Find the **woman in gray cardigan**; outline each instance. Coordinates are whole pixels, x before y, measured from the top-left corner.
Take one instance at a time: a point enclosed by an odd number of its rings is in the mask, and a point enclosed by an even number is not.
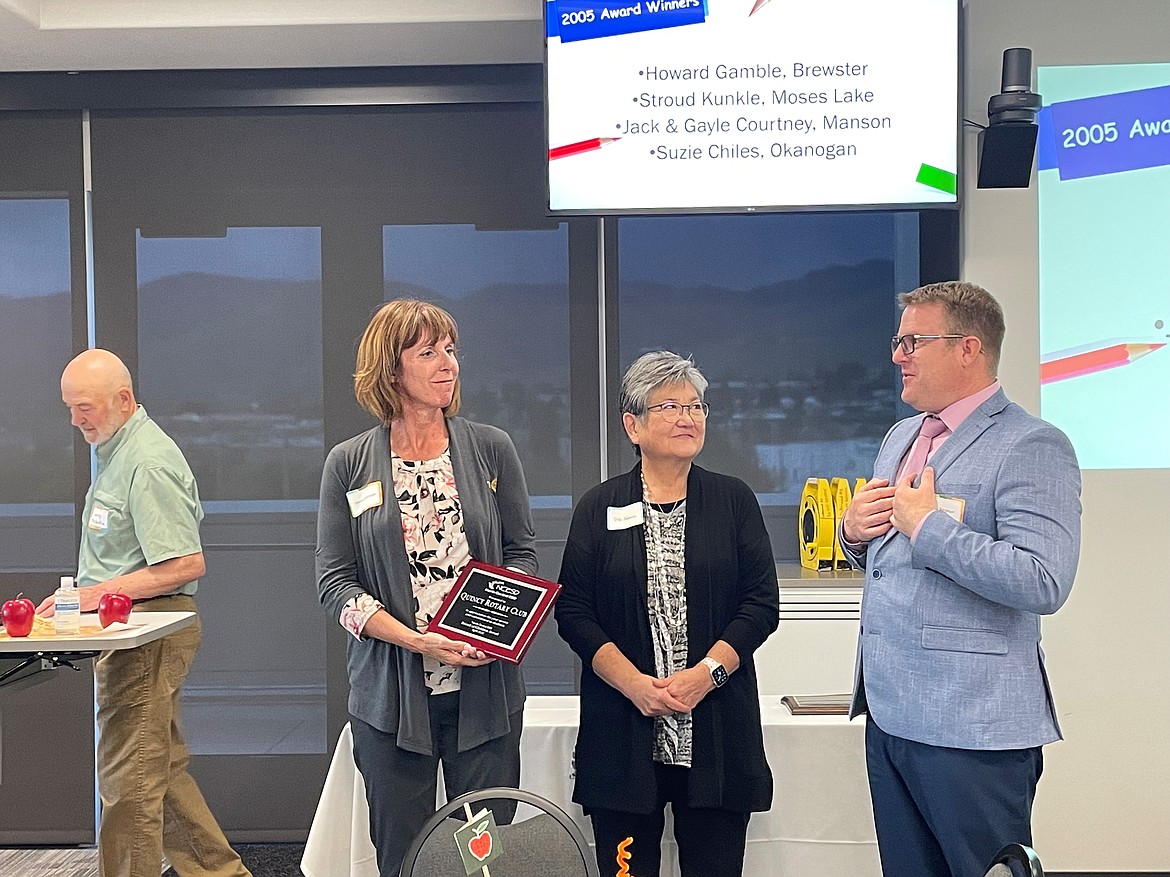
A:
[[[349,705],[355,759],[365,781],[371,832],[382,877],[397,877],[408,844],[434,810],[438,762],[442,762],[448,798],[478,788],[519,785],[519,746],[525,690],[519,667],[487,659],[483,653],[435,633],[423,632],[465,564],[473,558],[534,575],[537,565],[526,484],[514,445],[503,430],[459,418],[459,368],[455,352],[457,327],[449,314],[436,306],[413,300],[394,300],[374,315],[359,344],[354,388],[358,402],[382,424],[336,446],[327,457],[322,478],[316,556],[319,596],[329,616],[348,630]],[[494,802],[496,821],[509,821],[515,806]]]

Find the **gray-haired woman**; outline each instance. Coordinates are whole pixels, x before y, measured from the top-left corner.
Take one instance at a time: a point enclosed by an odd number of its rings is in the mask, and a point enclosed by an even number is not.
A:
[[[560,633],[582,660],[581,720],[577,743],[574,799],[592,816],[600,872],[612,873],[619,843],[629,855],[630,874],[658,875],[665,804],[671,803],[682,877],[733,877],[742,873],[749,813],[770,808],[773,781],[765,758],[753,653],[778,625],[778,588],[770,543],[756,497],[742,480],[706,471],[692,463],[704,445],[708,406],[702,398],[708,384],[692,362],[668,351],[640,356],[623,378],[620,401],[624,428],[641,460],[632,470],[587,492],[575,509],[559,576],[563,589],[555,611]]]

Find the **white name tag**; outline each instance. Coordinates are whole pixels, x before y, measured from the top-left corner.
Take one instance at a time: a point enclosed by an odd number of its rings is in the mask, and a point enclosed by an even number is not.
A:
[[[936,496],[937,508],[942,511],[948,516],[957,522],[962,523],[965,509],[965,500],[961,498],[950,497],[939,495]]]
[[[378,481],[373,481],[361,488],[348,491],[346,495],[352,517],[356,518],[365,511],[383,504],[382,482]]]
[[[639,501],[624,507],[607,507],[607,529],[613,531],[627,529],[644,523],[643,504]]]
[[[91,516],[88,522],[89,529],[101,531],[109,528],[109,510],[105,508],[95,506],[92,511]]]

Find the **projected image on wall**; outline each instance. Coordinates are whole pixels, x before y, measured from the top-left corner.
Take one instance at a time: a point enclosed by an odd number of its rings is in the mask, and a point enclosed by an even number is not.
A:
[[[1040,116],[1039,146],[1041,403],[1043,416],[1063,428],[1073,442],[1083,469],[1170,467],[1170,407],[1164,403],[1170,386],[1170,201],[1170,64],[1040,68],[1037,86],[1046,104]]]

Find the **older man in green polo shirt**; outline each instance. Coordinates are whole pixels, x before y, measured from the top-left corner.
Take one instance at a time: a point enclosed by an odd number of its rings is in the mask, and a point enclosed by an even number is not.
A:
[[[67,365],[61,380],[62,397],[76,426],[96,451],[97,474],[86,497],[77,574],[82,612],[95,610],[102,595],[116,590],[131,597],[138,611],[193,611],[197,579],[206,571],[198,532],[202,513],[195,479],[180,450],[136,402],[129,372],[120,359],[108,351],[93,348],[79,355]],[[251,877],[223,834],[188,771],[189,753],[177,723],[181,688],[201,640],[199,622],[194,625],[136,649],[102,653],[95,663],[100,736],[97,755],[99,789],[103,805],[99,841],[101,877],[158,877],[164,853],[181,877]],[[53,597],[38,606],[38,614],[52,615]]]

